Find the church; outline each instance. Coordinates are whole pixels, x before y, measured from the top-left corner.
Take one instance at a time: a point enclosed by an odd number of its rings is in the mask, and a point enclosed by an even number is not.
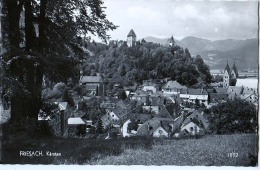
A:
[[[232,68],[229,67],[228,62],[227,64],[224,71],[223,78],[223,86],[224,88],[228,88],[230,86],[235,86],[237,81],[238,75],[238,71],[236,67],[235,62],[234,63]]]

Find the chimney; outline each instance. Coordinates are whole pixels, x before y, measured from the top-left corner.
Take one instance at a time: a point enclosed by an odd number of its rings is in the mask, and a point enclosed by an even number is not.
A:
[[[150,123],[147,124],[148,130],[149,132],[150,129]]]

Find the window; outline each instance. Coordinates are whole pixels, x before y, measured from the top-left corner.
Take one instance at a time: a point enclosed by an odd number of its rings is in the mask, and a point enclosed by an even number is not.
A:
[[[190,127],[190,131],[193,131],[193,127]]]

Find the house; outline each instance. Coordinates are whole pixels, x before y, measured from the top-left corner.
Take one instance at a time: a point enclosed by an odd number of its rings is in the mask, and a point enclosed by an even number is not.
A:
[[[141,89],[141,90],[145,91],[149,91],[153,93],[151,94],[153,94],[160,90],[160,86],[156,84],[152,83],[144,83]]]
[[[142,109],[150,113],[158,114],[160,111],[162,106],[142,106]]]
[[[202,111],[198,111],[198,110],[191,109],[188,114],[187,116],[184,120],[182,124],[182,127],[190,123],[191,121],[196,124],[201,128],[199,129],[203,128],[207,130],[209,126],[209,123],[207,119]]]
[[[164,98],[162,95],[158,95],[158,96],[153,95],[149,97],[150,105],[155,106],[163,106],[166,102],[165,96]]]
[[[204,129],[197,124],[192,121],[188,122],[190,123],[184,125],[184,126],[181,127],[181,134],[188,135],[193,135],[200,134],[204,132]]]
[[[70,112],[68,108],[68,103],[66,102],[53,102],[57,105],[58,105],[59,112],[55,115],[53,120],[52,121],[53,126],[54,130],[54,133],[58,136],[62,136],[66,135],[68,128],[68,123],[67,125],[68,119],[70,116]]]
[[[172,131],[173,121],[172,119],[158,118],[154,118],[146,122],[138,128],[136,135],[138,136],[142,136],[159,137],[168,137],[170,136]]]
[[[68,136],[71,137],[80,136],[84,136],[86,133],[86,124],[80,117],[76,117],[74,118],[68,118]]]
[[[136,35],[134,31],[133,30],[132,28],[127,36],[127,46],[130,47],[134,46],[136,43]]]
[[[200,104],[204,104],[206,107],[208,104],[208,92],[204,89],[194,89],[190,88],[188,89],[186,90],[188,91],[182,91],[180,94],[180,99],[181,99],[185,102],[190,102],[196,104],[196,100],[198,100]]]
[[[232,68],[229,67],[228,62],[224,70],[223,79],[223,86],[224,88],[228,88],[230,86],[235,86],[236,84],[236,83],[238,76],[238,71],[235,65],[235,61]]]
[[[241,95],[243,90],[243,87],[233,86],[229,86],[227,91],[229,99],[234,99],[236,97],[240,98]]]
[[[136,90],[135,94],[130,98],[133,100],[137,100],[139,104],[142,104],[147,105],[148,101],[149,97],[148,99],[148,94],[145,92],[141,90]]]
[[[170,114],[166,108],[165,107],[161,107],[161,109],[158,114],[157,113],[154,117],[160,118],[164,118],[173,120],[172,116]]]
[[[77,110],[81,110],[83,105],[84,99],[81,97],[72,97],[73,101],[75,105],[75,107]]]
[[[171,81],[173,80],[169,81],[162,87],[162,90],[165,95],[166,94],[170,95],[177,94],[181,92],[181,90],[187,90],[187,87],[185,86],[183,86],[176,81]]]
[[[118,106],[112,109],[107,109],[108,120],[110,120],[115,127],[121,126],[119,125],[127,119],[127,109],[124,109]]]
[[[248,101],[251,103],[256,104],[254,105],[258,104],[258,96],[257,89],[245,87],[244,89],[243,87],[242,95],[241,93],[240,98]]]
[[[228,94],[227,90],[228,92],[228,88],[216,87],[218,88],[214,88],[216,91],[216,93],[221,94]]]
[[[228,99],[228,94],[214,93],[209,93],[209,98],[208,98],[210,103],[213,102],[221,102],[229,100]]]
[[[99,76],[81,76],[79,82],[80,85],[86,88],[88,94],[102,96],[100,95],[105,95],[106,93],[105,81],[104,80],[102,76],[98,75]]]

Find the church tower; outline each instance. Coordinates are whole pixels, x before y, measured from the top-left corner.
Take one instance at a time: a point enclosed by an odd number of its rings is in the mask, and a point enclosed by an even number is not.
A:
[[[230,86],[235,86],[237,81],[238,75],[238,71],[236,67],[235,62],[234,63],[232,68],[231,70],[228,64],[228,61],[224,71],[223,78],[223,86],[224,88],[228,88]]]
[[[135,45],[136,39],[136,35],[134,31],[133,30],[132,28],[127,36],[127,43],[128,47],[131,47]]]

